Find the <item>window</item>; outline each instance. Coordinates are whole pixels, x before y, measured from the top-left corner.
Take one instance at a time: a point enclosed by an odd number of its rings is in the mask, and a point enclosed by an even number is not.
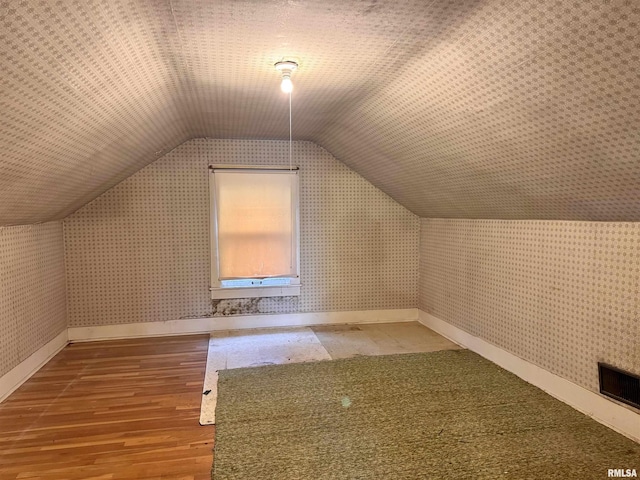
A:
[[[299,268],[298,195],[298,169],[292,170],[286,167],[266,167],[210,166],[211,230],[211,290],[213,299],[300,295]]]

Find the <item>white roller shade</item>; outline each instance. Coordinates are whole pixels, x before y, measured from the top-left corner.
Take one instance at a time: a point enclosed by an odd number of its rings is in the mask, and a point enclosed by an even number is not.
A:
[[[261,278],[285,276],[297,277],[296,219],[295,200],[297,193],[297,175],[295,171],[272,171],[247,170],[243,171],[215,171],[215,198],[219,280],[242,278]]]

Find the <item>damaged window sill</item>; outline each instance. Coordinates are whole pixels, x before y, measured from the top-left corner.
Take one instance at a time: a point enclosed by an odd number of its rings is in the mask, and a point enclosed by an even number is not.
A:
[[[281,285],[279,286],[258,286],[236,287],[231,287],[211,288],[211,299],[233,299],[242,298],[271,297],[298,296],[300,295],[300,285]]]

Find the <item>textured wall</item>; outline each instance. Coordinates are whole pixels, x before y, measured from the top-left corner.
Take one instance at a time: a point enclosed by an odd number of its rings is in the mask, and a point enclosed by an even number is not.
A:
[[[518,221],[421,219],[419,305],[421,309],[466,331],[591,390],[598,390],[597,360],[640,374],[640,307],[638,299],[640,276],[640,224],[555,221]]]
[[[281,141],[254,141],[197,139],[185,143],[64,220],[70,326],[80,326],[169,320],[213,315],[209,292],[208,183],[208,163],[288,165],[288,143]],[[250,307],[259,312],[365,310],[416,307],[419,219],[314,143],[294,142],[294,163],[300,166],[301,266],[302,293],[299,298],[268,299]],[[238,311],[232,301],[216,307],[216,313]]]
[[[6,373],[52,339],[66,328],[67,322],[64,264],[63,231],[61,222],[51,222],[46,224],[0,228],[0,376]]]
[[[640,183],[640,63],[638,32],[640,9],[634,0],[315,0],[295,1],[273,0],[5,0],[0,2],[0,225],[21,224],[63,218],[188,138],[203,137],[288,139],[286,96],[281,93],[274,62],[288,57],[301,62],[294,75],[293,117],[296,138],[314,141],[421,217],[640,221],[637,190]]]

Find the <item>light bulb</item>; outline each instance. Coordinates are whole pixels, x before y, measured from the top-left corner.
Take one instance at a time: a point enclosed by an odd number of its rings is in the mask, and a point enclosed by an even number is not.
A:
[[[293,84],[290,77],[286,75],[282,78],[281,86],[281,90],[285,93],[291,93],[293,89]]]

